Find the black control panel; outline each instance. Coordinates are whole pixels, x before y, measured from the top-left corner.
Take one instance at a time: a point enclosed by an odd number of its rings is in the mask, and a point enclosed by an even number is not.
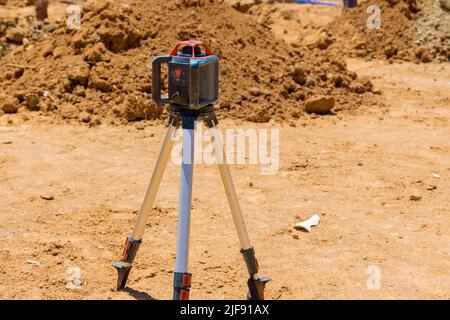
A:
[[[184,64],[169,62],[169,94],[170,100],[174,103],[182,105],[189,105],[190,101],[190,94],[189,90],[190,86],[190,64]]]

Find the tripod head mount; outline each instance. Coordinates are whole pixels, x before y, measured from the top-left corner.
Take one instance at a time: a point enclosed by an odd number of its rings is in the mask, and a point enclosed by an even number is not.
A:
[[[208,105],[199,109],[190,109],[183,106],[171,104],[169,108],[170,115],[169,118],[169,124],[175,127],[179,127],[181,125],[183,129],[194,129],[195,121],[202,120],[206,126],[206,127],[211,128],[217,126],[218,122],[217,118],[214,111],[213,105]]]

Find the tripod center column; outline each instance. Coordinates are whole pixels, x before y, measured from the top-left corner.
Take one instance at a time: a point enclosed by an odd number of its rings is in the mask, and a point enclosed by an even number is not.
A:
[[[188,114],[183,114],[182,122],[183,134],[182,157],[180,185],[179,207],[177,247],[175,273],[188,273],[188,268],[189,243],[190,231],[190,223],[192,194],[193,172],[194,150],[194,136],[196,116]]]

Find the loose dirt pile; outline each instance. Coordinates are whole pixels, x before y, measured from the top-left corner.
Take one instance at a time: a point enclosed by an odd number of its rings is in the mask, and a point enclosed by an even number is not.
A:
[[[8,52],[11,45],[10,45],[9,41],[7,41],[6,35],[8,32],[8,30],[15,27],[15,23],[14,19],[11,19],[0,17],[0,57],[4,55]]]
[[[34,0],[28,1],[12,1],[0,0],[0,57],[4,56],[10,51],[20,45],[28,45],[32,41],[38,41],[47,33],[51,32],[56,29],[57,25],[52,22],[54,19],[38,22],[35,21],[35,13]],[[55,14],[55,10],[52,10],[51,14]],[[52,1],[49,3],[56,3],[56,1]]]
[[[8,5],[18,7],[33,6],[35,0],[0,0],[0,5]],[[50,0],[49,3],[54,2],[57,0],[54,1]]]
[[[325,50],[332,51],[334,55],[343,54],[367,58],[376,58],[428,62],[433,61],[448,61],[450,53],[450,10],[445,8],[450,7],[450,0],[376,0],[372,1],[360,0],[357,8],[348,9],[343,12],[341,8],[315,5],[303,5],[292,3],[285,3],[291,1],[255,0],[242,1],[234,0],[227,0],[236,10],[252,15],[262,24],[269,26],[275,35],[289,43],[300,43],[308,48],[319,47]],[[373,8],[380,8],[380,29],[376,29],[376,13]]]
[[[431,56],[436,58],[441,61],[446,61],[450,60],[450,0],[441,0],[439,1],[435,1],[431,4],[423,8],[423,16],[417,21],[416,28],[416,46],[422,48],[426,48]],[[423,58],[423,54],[421,48],[416,51],[417,58]]]
[[[440,9],[438,0],[417,1],[413,0],[375,0],[360,4],[359,7],[347,10],[327,28],[326,32],[333,43],[329,49],[344,52],[351,56],[374,58],[400,59],[408,61],[417,60],[424,62],[430,62],[434,59],[441,61],[447,61],[450,57],[450,51],[449,42],[450,30],[448,22],[448,14],[442,13],[437,14],[435,10]],[[373,12],[367,13],[368,7],[377,5],[380,9],[381,24],[379,29],[368,26],[374,26],[371,16]]]
[[[219,116],[239,118],[257,122],[297,118],[303,113],[306,103],[314,106],[314,100],[323,101],[323,96],[332,97],[330,107],[336,104],[335,110],[354,108],[371,100],[373,88],[370,80],[357,78],[356,73],[348,71],[344,62],[318,49],[308,50],[298,45],[290,46],[275,38],[267,28],[259,24],[247,15],[238,12],[225,4],[212,1],[180,1],[176,3],[159,0],[152,1],[136,0],[123,5],[105,1],[83,4],[80,30],[68,30],[64,21],[60,22],[58,28],[40,41],[21,46],[3,58],[0,68],[2,104],[0,108],[9,113],[14,112],[37,111],[69,120],[85,122],[94,125],[105,121],[116,124],[145,119],[157,119],[163,116],[164,108],[155,105],[151,100],[151,58],[157,55],[167,54],[177,41],[189,39],[203,39],[220,57],[220,99],[217,105]]]
[[[58,27],[54,24],[47,21],[43,22],[33,22],[33,16],[20,16],[15,18],[5,17],[0,17],[0,57],[4,56],[13,49],[21,45],[27,46],[32,41],[37,41],[43,37],[47,33],[51,32]]]

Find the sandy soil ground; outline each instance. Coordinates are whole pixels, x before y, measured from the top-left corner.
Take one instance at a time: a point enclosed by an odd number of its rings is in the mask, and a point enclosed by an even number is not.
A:
[[[450,144],[450,65],[392,64],[351,60],[348,66],[360,74],[369,76],[384,92],[388,107],[367,106],[357,111],[328,116],[302,118],[295,122],[295,126],[221,121],[222,128],[280,127],[281,166],[276,176],[262,176],[258,165],[234,165],[232,170],[249,230],[261,267],[261,274],[274,278],[267,288],[267,299],[285,299],[450,298],[450,238],[449,234]],[[123,242],[131,231],[154,165],[165,129],[163,125],[148,124],[143,131],[131,126],[116,127],[105,125],[94,128],[53,124],[37,115],[26,122],[17,121],[18,117],[5,115],[0,118],[0,260],[0,299],[171,299],[175,254],[179,167],[169,164],[126,291],[115,292],[116,273],[110,264],[119,257]],[[244,299],[246,290],[246,272],[217,168],[199,164],[195,173],[190,264],[193,275],[192,299]],[[291,228],[301,219],[309,218],[315,212],[322,217],[321,224],[310,233],[302,233]],[[82,286],[77,290],[66,289],[67,269],[76,266],[81,269]],[[376,266],[381,272],[381,287],[371,291],[367,286],[369,266]],[[54,196],[54,200],[43,200],[40,195]],[[411,200],[411,196],[422,197],[417,201]]]

